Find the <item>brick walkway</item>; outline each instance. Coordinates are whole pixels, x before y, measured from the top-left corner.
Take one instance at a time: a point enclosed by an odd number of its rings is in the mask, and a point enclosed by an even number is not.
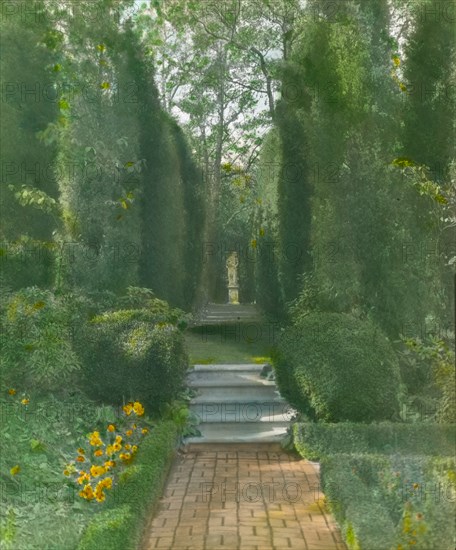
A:
[[[145,537],[143,550],[161,549],[176,550],[214,550],[220,547],[227,550],[341,550],[346,549],[334,520],[323,509],[323,496],[319,489],[318,465],[287,455],[276,445],[214,445],[191,445],[187,453],[178,457],[172,467],[163,499],[156,515],[151,522]]]

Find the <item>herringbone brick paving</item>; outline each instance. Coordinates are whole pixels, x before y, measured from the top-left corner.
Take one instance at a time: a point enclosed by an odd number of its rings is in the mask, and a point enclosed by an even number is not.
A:
[[[324,510],[323,497],[319,485],[318,465],[285,453],[276,445],[269,444],[259,445],[221,445],[191,446],[186,453],[178,456],[172,466],[163,498],[159,509],[149,525],[144,541],[143,550],[163,549],[172,550],[267,550],[341,550],[346,548],[333,518]]]

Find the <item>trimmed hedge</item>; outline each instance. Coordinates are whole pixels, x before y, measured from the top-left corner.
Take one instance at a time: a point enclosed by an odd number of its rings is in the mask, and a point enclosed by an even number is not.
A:
[[[350,550],[387,550],[402,548],[453,550],[455,533],[454,517],[456,496],[456,464],[454,458],[438,459],[424,456],[329,454],[322,459],[320,472],[322,487],[332,512],[338,522]]]
[[[112,499],[108,499],[104,510],[96,514],[85,530],[77,550],[98,550],[108,548],[112,550],[137,550],[140,546],[144,532],[162,494],[163,489],[174,454],[178,444],[180,432],[175,423],[171,421],[163,421],[156,425],[152,432],[144,441],[139,450],[135,461],[124,473],[118,488],[114,494]]]
[[[344,422],[335,424],[315,423],[294,423],[293,432],[295,447],[302,456],[311,460],[318,460],[325,456],[337,453],[374,453],[391,454],[395,453],[439,456],[454,456],[456,441],[456,425],[428,424],[418,424],[382,423],[369,425]]]
[[[389,340],[371,321],[358,319],[348,314],[328,313],[312,313],[302,319],[295,325],[284,331],[279,341],[277,352],[273,358],[277,382],[282,395],[298,410],[313,420],[323,420],[328,422],[347,421],[369,422],[394,418],[399,412],[400,375],[398,361]]]
[[[184,386],[188,363],[183,333],[174,325],[164,322],[157,322],[156,314],[146,309],[113,311],[93,318],[84,331],[78,345],[80,354],[83,359],[84,379],[83,384],[86,392],[92,397],[117,406],[129,400],[138,400],[144,403],[148,410],[157,413],[161,406],[172,401]]]

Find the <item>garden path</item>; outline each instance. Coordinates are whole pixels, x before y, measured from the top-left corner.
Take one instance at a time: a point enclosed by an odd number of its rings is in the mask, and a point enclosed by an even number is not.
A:
[[[277,443],[238,444],[206,444],[190,445],[180,453],[172,465],[165,492],[155,516],[151,521],[144,538],[143,550],[165,549],[170,550],[214,550],[218,548],[234,550],[341,550],[346,548],[334,519],[325,509],[323,495],[319,488],[319,465],[284,452]]]

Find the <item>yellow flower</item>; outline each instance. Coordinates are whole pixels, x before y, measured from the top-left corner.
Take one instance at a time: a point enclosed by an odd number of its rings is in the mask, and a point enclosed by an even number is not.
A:
[[[122,446],[120,443],[114,443],[113,446],[112,446],[115,452],[119,452],[121,450]]]
[[[109,424],[107,428],[107,431],[112,432],[114,432],[116,428],[115,429],[115,425],[111,424]]]
[[[8,394],[10,395],[14,395],[16,394],[16,390],[12,388],[8,390]]]
[[[131,445],[130,444],[126,444],[125,447],[126,450],[130,450],[131,449]]]
[[[79,478],[77,480],[78,483],[82,485],[85,482],[90,480],[90,475],[87,473],[83,471],[81,471],[80,474],[81,474]]]
[[[117,435],[115,439],[115,443],[119,443],[118,444],[122,442],[122,437],[119,435]]]
[[[94,497],[94,493],[92,488],[90,484],[87,484],[82,491],[79,492],[79,496],[88,500],[92,500]]]
[[[70,473],[66,468],[63,472],[63,473],[65,476],[69,476],[70,474]]]
[[[102,446],[103,444],[102,439],[101,441],[100,435],[98,431],[95,431],[91,434],[89,434],[89,441],[92,446]]]
[[[103,455],[103,451],[100,449],[99,449],[95,451],[94,454],[96,456],[101,456]]]
[[[132,426],[135,431],[137,427],[137,425],[136,424],[132,424],[134,425]]]
[[[104,463],[104,466],[107,471],[114,467],[115,467],[116,464],[115,461],[109,460]]]
[[[25,398],[21,400],[21,404],[25,405],[29,404],[29,399]]]
[[[81,455],[84,455],[85,454],[85,450],[81,448],[78,448],[77,452]]]
[[[126,404],[128,405],[123,406],[123,410],[127,416],[129,416],[133,410],[133,404],[131,403]]]
[[[143,428],[142,430],[142,434],[144,434],[144,435],[148,433],[149,430],[147,428]]]
[[[70,463],[71,464],[67,464],[65,468],[65,471],[67,471],[69,475],[70,475],[76,471],[74,464]]]
[[[77,456],[76,461],[79,462],[84,462],[85,460],[84,456]]]
[[[138,448],[138,446],[134,445],[132,447],[132,451],[133,453],[137,452]]]
[[[98,485],[105,488],[110,489],[112,488],[112,479],[111,477],[107,477],[100,481]]]
[[[143,405],[139,402],[135,402],[133,405],[133,409],[137,416],[141,416],[145,413]]]
[[[126,433],[127,436],[131,436],[133,432],[132,430],[127,430]]]
[[[396,67],[399,67],[401,62],[399,56],[393,56],[392,58],[393,62]]]
[[[119,455],[122,460],[127,461],[131,459],[131,454],[129,453],[122,453]]]
[[[98,477],[105,473],[106,471],[106,469],[102,466],[92,465],[90,471],[91,475],[94,477]]]
[[[20,471],[20,466],[18,465],[16,465],[10,469],[10,474],[14,476],[18,474]]]
[[[103,491],[103,486],[99,483],[96,487],[94,493],[97,502],[103,502],[105,499],[105,495]]]

